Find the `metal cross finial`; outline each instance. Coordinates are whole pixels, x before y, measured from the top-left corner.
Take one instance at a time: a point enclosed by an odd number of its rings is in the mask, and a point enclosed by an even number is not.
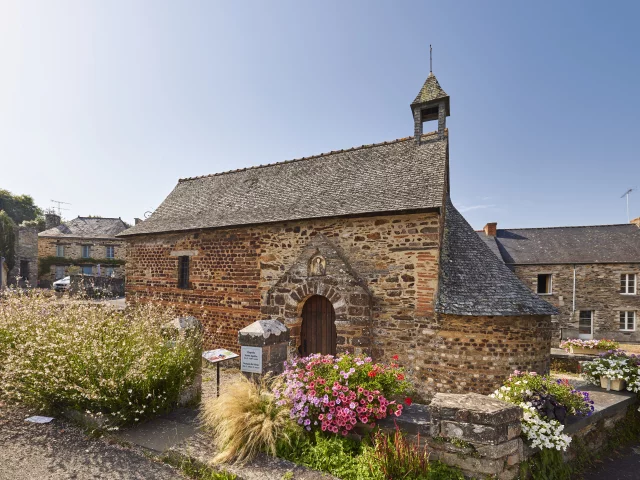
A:
[[[432,73],[432,47],[430,43],[430,73]]]

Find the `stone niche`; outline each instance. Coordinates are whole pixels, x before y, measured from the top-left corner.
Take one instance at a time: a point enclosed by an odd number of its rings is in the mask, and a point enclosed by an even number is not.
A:
[[[362,278],[353,270],[343,252],[323,235],[313,237],[290,268],[266,294],[261,308],[262,315],[281,320],[290,330],[289,355],[296,354],[300,345],[302,318],[302,310],[307,299],[315,294],[325,297],[331,302],[335,312],[335,322],[337,334],[337,353],[343,353],[347,351],[358,354],[369,353],[372,344],[371,333],[372,295]]]

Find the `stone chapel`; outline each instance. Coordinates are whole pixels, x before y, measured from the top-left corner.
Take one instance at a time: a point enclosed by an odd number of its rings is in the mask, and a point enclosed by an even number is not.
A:
[[[411,105],[414,131],[409,137],[271,164],[179,180],[175,188],[148,219],[117,235],[127,241],[127,301],[157,300],[175,306],[182,314],[195,316],[204,323],[206,347],[238,350],[238,331],[258,319],[276,318],[291,330],[289,355],[354,352],[387,362],[397,355],[423,397],[438,392],[491,392],[515,369],[543,372],[549,369],[552,306],[530,291],[488,247],[451,203],[449,196],[449,133],[445,123],[450,114],[450,99],[431,72]],[[435,131],[423,132],[424,125],[435,124]]]

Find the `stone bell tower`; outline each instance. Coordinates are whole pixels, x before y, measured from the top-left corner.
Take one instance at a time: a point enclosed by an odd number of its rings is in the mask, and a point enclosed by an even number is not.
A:
[[[444,136],[446,125],[446,117],[450,115],[450,98],[440,86],[437,79],[431,71],[420,91],[411,105],[411,108],[414,120],[414,133],[417,144],[422,141],[423,127],[424,122],[433,120],[437,120],[437,138],[441,140]]]

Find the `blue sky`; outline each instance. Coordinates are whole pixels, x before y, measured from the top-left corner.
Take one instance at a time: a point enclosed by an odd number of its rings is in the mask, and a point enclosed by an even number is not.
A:
[[[72,1],[41,2],[0,0],[0,188],[32,195],[40,206],[49,207],[51,198],[72,203],[65,216],[90,215],[119,216],[128,221],[156,208],[180,178],[284,160],[412,135],[412,120],[409,106],[429,72],[428,45],[434,44],[434,73],[451,98],[450,137],[451,190],[453,200],[476,229],[493,220],[503,227],[516,227],[626,223],[624,190],[640,185],[640,154],[637,141],[640,131],[640,52],[640,2],[390,1],[261,1],[249,2]],[[630,196],[631,217],[640,216],[640,190]]]

